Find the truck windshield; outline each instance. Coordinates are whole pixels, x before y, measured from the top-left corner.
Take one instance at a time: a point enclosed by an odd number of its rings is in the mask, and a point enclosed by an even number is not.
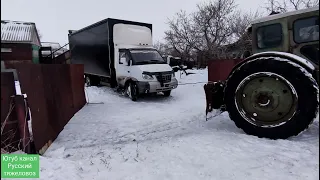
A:
[[[166,64],[166,61],[164,61],[160,54],[155,50],[144,50],[138,49],[140,50],[135,50],[131,49],[130,52],[132,57],[133,63],[133,65],[137,65],[152,64]]]

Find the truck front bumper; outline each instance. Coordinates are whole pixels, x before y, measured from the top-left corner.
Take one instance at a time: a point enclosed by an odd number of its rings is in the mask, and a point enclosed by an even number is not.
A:
[[[177,82],[176,78],[173,78],[170,83],[165,83],[163,84],[165,85],[161,86],[160,82],[140,82],[142,81],[137,82],[138,88],[140,94],[145,93],[150,93],[161,92],[171,90],[177,88],[178,84],[178,80]]]

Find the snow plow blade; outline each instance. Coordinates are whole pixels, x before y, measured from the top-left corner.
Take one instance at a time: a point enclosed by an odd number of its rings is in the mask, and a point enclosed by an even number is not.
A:
[[[214,110],[218,110],[221,112],[225,111],[223,98],[224,94],[224,89],[225,83],[220,81],[218,82],[208,83],[204,85],[204,87],[206,98],[206,120],[208,120],[208,116],[207,118],[208,113],[213,111]],[[218,113],[217,115],[219,115]]]

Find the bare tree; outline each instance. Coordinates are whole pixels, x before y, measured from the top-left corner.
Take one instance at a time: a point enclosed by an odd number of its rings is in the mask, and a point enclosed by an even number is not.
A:
[[[191,17],[184,11],[181,11],[177,13],[175,18],[171,19],[168,20],[169,30],[165,32],[165,39],[170,47],[171,48],[181,57],[187,60],[191,58],[191,54],[193,50],[199,48],[196,46],[199,39],[195,31],[195,25],[193,22]]]
[[[229,57],[234,55],[229,51],[234,51],[236,57],[241,57],[244,52],[247,51],[251,51],[251,33],[249,32],[248,31],[252,21],[256,19],[261,17],[262,15],[259,11],[251,12],[245,12],[237,11],[234,15],[231,22],[232,24],[232,33],[231,38],[236,41],[235,42],[228,45],[225,53],[225,57]]]
[[[217,49],[222,45],[227,44],[233,39],[230,39],[232,34],[233,34],[232,29],[232,20],[234,17],[234,13],[236,9],[235,0],[218,0],[213,2],[203,3],[198,5],[198,11],[194,15],[194,21],[198,28],[197,31],[200,35],[202,39],[201,43],[204,43],[206,47],[203,47],[203,49],[215,54],[217,53]]]
[[[249,34],[245,34],[246,29],[252,20],[262,15],[257,12],[244,13],[238,10],[234,0],[213,0],[209,2],[203,3],[197,5],[197,11],[189,14],[184,11],[180,11],[174,18],[169,20],[168,24],[169,26],[169,30],[165,32],[165,39],[169,49],[172,49],[171,53],[177,53],[178,56],[187,60],[191,59],[198,60],[198,64],[206,64],[206,60],[216,58],[226,58],[229,54],[230,49],[239,53],[245,50],[248,46],[248,39],[250,40]]]
[[[314,6],[319,6],[319,0],[267,0],[265,8],[266,9],[270,12],[277,12],[281,13],[285,12],[307,8],[316,7]]]
[[[167,55],[173,53],[171,52],[172,50],[167,44],[163,42],[158,41],[156,42],[155,42],[153,46],[156,48],[161,55]]]
[[[304,0],[303,3],[306,8],[311,8],[312,7],[319,6],[319,0]]]
[[[162,52],[163,54],[163,45],[164,47],[163,43],[162,43],[159,41],[158,41],[154,43],[153,46],[154,47],[159,51],[159,53],[163,55]]]
[[[237,11],[232,19],[231,24],[232,22],[231,28],[232,26],[232,33],[233,38],[237,40],[241,39],[243,35],[247,35],[245,33],[247,29],[250,25],[252,21],[258,18],[262,17],[262,15],[259,11],[253,12],[245,12]]]
[[[273,13],[281,13],[286,12],[288,8],[287,9],[287,5],[285,1],[284,0],[281,4],[279,1],[275,0],[267,0],[266,5],[264,8],[269,12],[272,14]]]
[[[250,40],[250,34],[245,33],[248,26],[250,25],[251,21],[262,16],[258,11],[254,12],[244,12],[237,10],[237,6],[234,0],[218,0],[198,5],[198,12],[194,14],[194,20],[197,25],[199,34],[201,35],[202,40],[201,42],[207,46],[201,49],[206,52],[207,59],[215,57],[216,58],[228,58],[234,56],[230,51],[232,48],[236,53],[240,54],[246,49],[248,48],[248,40]],[[199,44],[198,47],[202,47]]]

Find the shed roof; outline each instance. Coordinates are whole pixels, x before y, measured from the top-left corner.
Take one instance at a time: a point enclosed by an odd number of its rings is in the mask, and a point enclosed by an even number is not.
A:
[[[40,39],[36,28],[35,23],[29,22],[11,21],[5,20],[1,20],[1,42],[14,43],[29,43],[33,44],[40,45]]]

